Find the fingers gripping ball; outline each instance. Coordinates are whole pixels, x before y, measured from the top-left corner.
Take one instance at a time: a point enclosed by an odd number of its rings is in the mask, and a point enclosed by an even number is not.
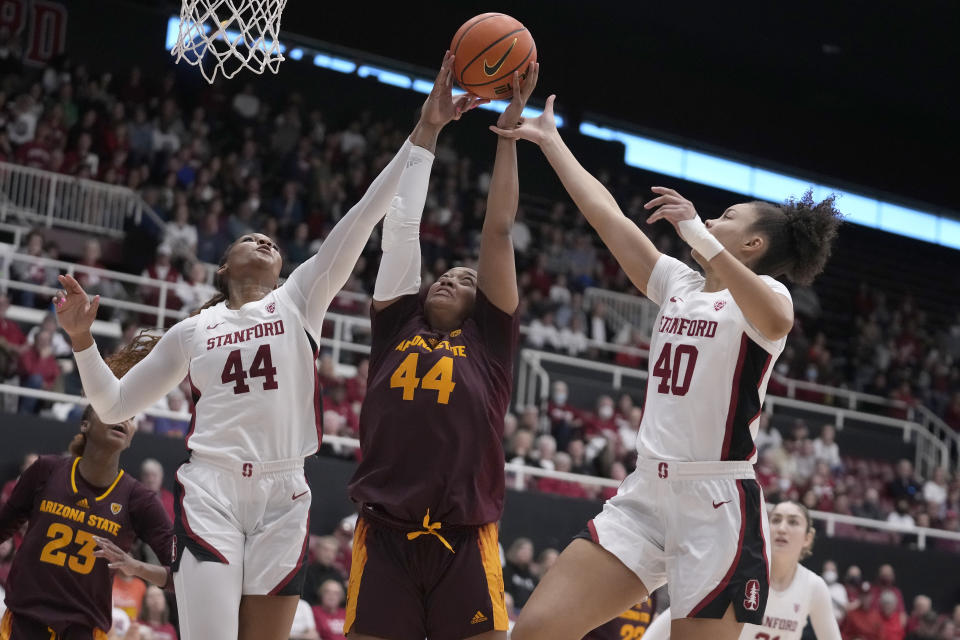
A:
[[[461,88],[483,98],[496,99],[508,99],[512,97],[511,78],[515,71],[521,72],[521,80],[525,79],[529,65],[537,59],[536,45],[529,31],[516,19],[502,13],[486,13],[474,17],[462,25],[453,38],[450,49],[454,56],[454,78]]]

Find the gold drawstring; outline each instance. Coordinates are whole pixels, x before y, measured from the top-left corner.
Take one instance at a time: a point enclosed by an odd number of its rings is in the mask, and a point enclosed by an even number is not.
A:
[[[444,537],[437,532],[443,525],[439,522],[430,523],[430,513],[428,508],[426,514],[423,520],[423,525],[424,530],[420,531],[411,532],[407,534],[408,540],[412,540],[422,535],[431,535],[436,536],[451,553],[455,553],[452,547]]]

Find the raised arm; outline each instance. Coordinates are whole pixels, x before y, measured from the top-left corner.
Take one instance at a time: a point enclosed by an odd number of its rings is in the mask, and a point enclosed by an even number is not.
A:
[[[645,294],[650,275],[661,254],[647,236],[631,221],[625,216],[608,190],[581,165],[565,144],[555,126],[553,111],[555,96],[551,95],[547,100],[543,114],[512,130],[492,128],[498,135],[529,140],[538,144],[574,202],[597,233],[635,286]]]
[[[108,424],[119,423],[148,408],[181,382],[188,372],[189,361],[187,344],[191,337],[195,318],[182,321],[167,331],[148,354],[128,371],[121,380],[116,377],[99,353],[90,330],[99,302],[99,295],[91,301],[72,275],[63,275],[58,277],[65,290],[55,297],[58,320],[71,339],[75,358],[85,393],[101,420]]]
[[[679,234],[710,266],[723,281],[747,320],[766,338],[773,341],[779,340],[789,333],[794,324],[793,305],[791,300],[775,291],[760,277],[728,251],[723,246],[707,229],[699,217],[692,203],[672,189],[654,186],[652,190],[659,195],[644,205],[649,209],[657,208],[647,221],[654,222],[664,218],[673,224]]]
[[[452,97],[453,78],[452,74],[453,56],[447,52],[443,66],[421,111],[421,117],[410,138],[414,146],[404,167],[384,221],[381,248],[383,252],[375,285],[372,304],[375,311],[383,310],[403,296],[417,293],[420,287],[421,255],[419,232],[423,210],[425,205],[436,144],[440,131],[449,121],[459,119],[462,114],[486,101],[469,94]]]
[[[482,229],[478,273],[478,287],[496,307],[509,314],[513,314],[519,301],[513,244],[511,234],[519,200],[519,185],[516,140],[499,136],[491,181],[489,188],[485,217]],[[532,63],[528,69],[522,86],[517,71],[512,79],[513,97],[509,106],[498,119],[497,126],[504,129],[513,128],[520,123],[523,110],[536,85],[539,73],[539,63]]]

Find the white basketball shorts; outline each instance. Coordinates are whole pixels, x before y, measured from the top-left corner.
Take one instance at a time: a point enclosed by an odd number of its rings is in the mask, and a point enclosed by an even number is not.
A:
[[[602,511],[588,525],[589,537],[618,558],[641,579],[650,593],[667,583],[673,618],[721,618],[732,603],[738,621],[760,625],[766,603],[769,580],[769,529],[762,492],[749,462],[669,462],[640,459],[636,470],[625,479],[615,496],[605,503]]]
[[[188,548],[198,560],[237,564],[243,567],[242,595],[300,595],[305,574],[311,493],[304,474],[302,459],[273,462],[243,462],[194,454],[190,461],[181,465],[176,474],[175,513],[176,554],[173,571],[178,571],[183,549]]]

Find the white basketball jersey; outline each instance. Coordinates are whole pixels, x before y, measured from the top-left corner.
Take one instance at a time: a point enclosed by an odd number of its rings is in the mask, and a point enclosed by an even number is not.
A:
[[[646,398],[637,444],[639,457],[680,461],[756,461],[756,451],[753,441],[757,431],[761,407],[774,362],[785,346],[786,338],[775,341],[768,340],[748,322],[728,290],[704,292],[704,277],[678,260],[665,255],[660,257],[651,274],[646,295],[660,307],[651,341]],[[786,286],[767,276],[760,276],[772,289],[790,299]]]
[[[770,587],[762,626],[745,624],[740,635],[740,640],[800,640],[810,614],[811,602],[817,581],[823,581],[820,577],[802,565],[798,565],[793,581],[785,591],[779,592]]]
[[[321,432],[321,400],[316,365],[316,337],[309,335],[298,310],[281,287],[262,298],[233,311],[221,303],[202,311],[196,318],[190,349],[189,375],[195,399],[195,411],[187,441],[188,448],[196,452],[259,462],[301,458],[318,451]]]

